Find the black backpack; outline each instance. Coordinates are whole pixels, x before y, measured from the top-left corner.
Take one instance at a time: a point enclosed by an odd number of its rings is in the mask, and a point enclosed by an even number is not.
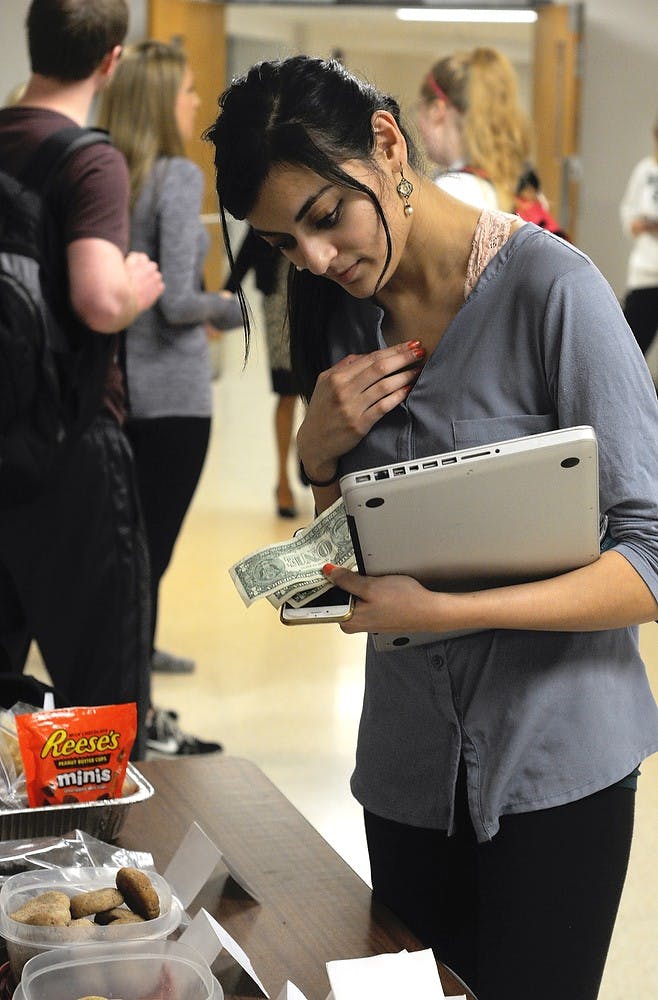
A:
[[[16,507],[37,497],[60,466],[68,445],[82,432],[98,410],[102,396],[102,364],[92,362],[93,357],[106,352],[112,338],[90,332],[73,313],[68,301],[68,284],[65,249],[59,235],[53,208],[58,175],[71,154],[86,145],[111,141],[106,131],[69,126],[55,133],[41,143],[18,178],[4,171],[0,157],[0,508]]]

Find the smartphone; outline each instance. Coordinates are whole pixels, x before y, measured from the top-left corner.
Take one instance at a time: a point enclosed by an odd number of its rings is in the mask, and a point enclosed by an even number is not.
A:
[[[329,622],[340,622],[348,620],[353,615],[354,605],[354,596],[335,586],[301,608],[296,608],[286,602],[281,606],[280,619],[283,624],[292,625]]]

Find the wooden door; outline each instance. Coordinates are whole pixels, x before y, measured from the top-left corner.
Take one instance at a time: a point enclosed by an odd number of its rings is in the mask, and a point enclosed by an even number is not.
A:
[[[211,236],[211,248],[206,263],[205,272],[206,286],[212,290],[217,290],[223,285],[225,270],[222,237],[219,222],[214,181],[213,146],[201,140],[200,135],[215,119],[217,112],[217,98],[226,86],[226,42],[224,5],[208,0],[149,0],[148,36],[163,42],[180,41],[193,71],[201,103],[197,117],[199,137],[186,143],[186,155],[202,169],[206,181],[202,211]]]
[[[533,114],[536,140],[536,163],[543,189],[549,201],[551,210],[572,240],[577,241],[576,224],[580,176],[579,150],[583,4],[541,6],[537,9],[538,19],[535,30]]]

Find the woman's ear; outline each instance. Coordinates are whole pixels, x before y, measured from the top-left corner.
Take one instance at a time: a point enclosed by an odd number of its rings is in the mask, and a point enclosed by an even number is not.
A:
[[[406,163],[407,157],[407,151],[406,142],[394,117],[388,111],[378,110],[373,115],[371,121],[375,142],[375,155],[382,158],[388,163],[393,162],[397,169],[400,162]]]

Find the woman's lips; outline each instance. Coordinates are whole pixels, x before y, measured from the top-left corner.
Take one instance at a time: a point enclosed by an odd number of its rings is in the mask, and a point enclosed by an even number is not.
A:
[[[357,259],[357,261],[341,272],[332,274],[333,279],[338,282],[344,284],[348,284],[354,278],[359,262]]]

